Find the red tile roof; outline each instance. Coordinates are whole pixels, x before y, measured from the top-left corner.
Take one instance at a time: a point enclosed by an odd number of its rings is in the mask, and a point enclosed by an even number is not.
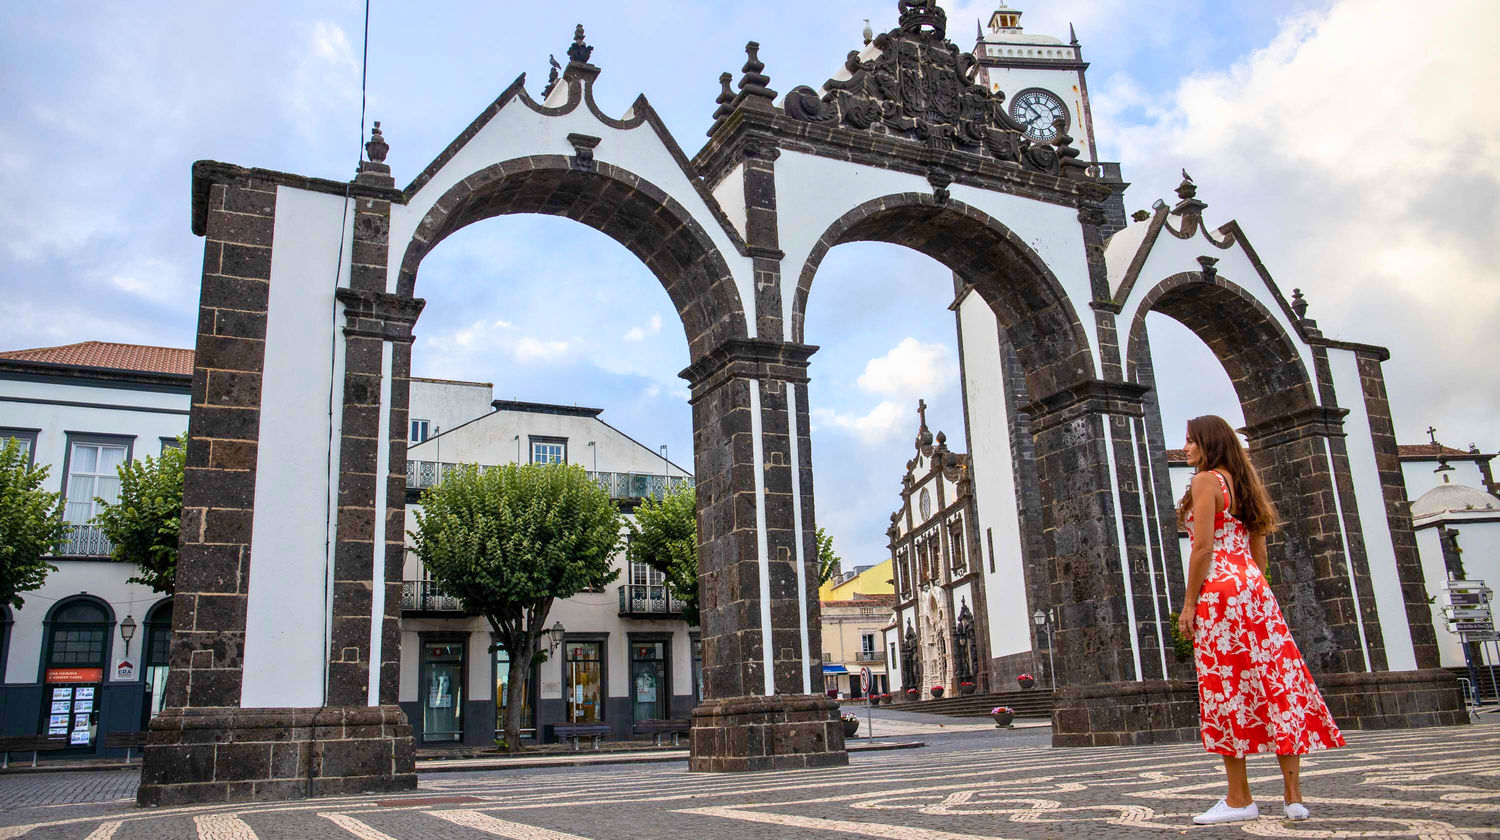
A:
[[[67,345],[0,352],[0,359],[8,359],[64,365],[156,373],[192,375],[194,350],[97,341],[86,341]]]
[[[898,601],[897,596],[893,594],[878,593],[872,594],[858,593],[852,600],[826,601],[821,602],[823,606],[831,607],[852,606],[894,606]]]
[[[1400,457],[1423,458],[1436,458],[1440,456],[1454,456],[1467,457],[1477,454],[1463,450],[1438,444],[1429,443],[1425,444],[1398,445],[1398,452]]]

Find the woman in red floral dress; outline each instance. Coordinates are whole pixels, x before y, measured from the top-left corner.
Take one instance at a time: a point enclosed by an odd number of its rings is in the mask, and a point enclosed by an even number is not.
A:
[[[1264,574],[1267,564],[1267,536],[1276,528],[1276,514],[1265,489],[1232,428],[1219,416],[1207,416],[1188,421],[1185,456],[1197,472],[1179,507],[1179,516],[1192,539],[1185,603],[1178,620],[1182,636],[1193,639],[1201,712],[1201,735],[1206,750],[1223,756],[1229,790],[1227,796],[1193,821],[1202,824],[1256,819],[1259,813],[1249,790],[1245,760],[1246,754],[1275,750],[1283,775],[1286,818],[1306,819],[1298,776],[1300,756],[1313,750],[1337,747],[1345,743],[1292,638]]]

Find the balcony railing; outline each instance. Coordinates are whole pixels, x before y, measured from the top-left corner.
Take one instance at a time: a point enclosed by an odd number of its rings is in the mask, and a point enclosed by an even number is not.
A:
[[[857,652],[852,656],[851,661],[858,663],[876,663],[883,664],[886,660],[886,654],[884,651],[872,650],[862,650]]]
[[[612,499],[662,498],[665,492],[683,486],[693,486],[694,481],[691,477],[667,476],[659,474],[622,472],[586,472],[590,479],[607,491]],[[463,465],[459,463],[407,460],[407,489],[422,490],[436,485]],[[479,466],[480,473],[499,467]]]
[[[671,594],[665,585],[623,585],[618,587],[619,597],[619,615],[623,617],[644,618],[677,618],[681,616],[684,608],[684,602]]]
[[[463,612],[462,602],[457,598],[442,592],[432,580],[406,580],[402,586],[402,609],[408,611],[435,612]]]
[[[113,546],[100,529],[90,525],[73,525],[69,535],[59,551],[57,556],[74,557],[106,557],[111,555]]]

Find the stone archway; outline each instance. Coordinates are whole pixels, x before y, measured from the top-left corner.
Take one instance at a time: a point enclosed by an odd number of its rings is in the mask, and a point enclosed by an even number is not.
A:
[[[1344,409],[1320,404],[1312,377],[1289,335],[1260,301],[1228,277],[1186,271],[1162,280],[1143,295],[1130,328],[1126,359],[1129,378],[1155,387],[1145,315],[1155,311],[1178,321],[1203,340],[1223,366],[1241,403],[1251,456],[1281,514],[1284,525],[1270,540],[1279,562],[1272,582],[1304,657],[1315,672],[1343,672],[1385,667],[1378,625],[1365,617],[1375,615],[1369,576],[1360,546],[1358,512],[1347,509],[1354,500],[1339,497],[1327,438],[1339,435]],[[1182,583],[1178,575],[1167,576],[1173,604],[1180,603]],[[1165,544],[1167,560],[1177,556],[1175,540]],[[1153,466],[1165,474],[1165,458]]]

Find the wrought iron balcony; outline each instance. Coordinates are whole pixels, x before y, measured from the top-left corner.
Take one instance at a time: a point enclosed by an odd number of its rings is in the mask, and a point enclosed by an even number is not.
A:
[[[402,583],[402,611],[433,612],[449,612],[460,613],[464,612],[462,604],[458,598],[442,592],[432,580],[407,580]]]
[[[855,663],[866,664],[884,664],[886,660],[886,652],[877,650],[862,650],[857,652],[851,657],[851,661]]]
[[[674,490],[681,486],[693,486],[694,480],[690,477],[670,476],[648,473],[614,472],[586,472],[590,479],[607,491],[612,499],[638,499],[647,498],[660,499],[669,490]],[[457,463],[413,460],[407,460],[407,489],[422,490],[436,485],[463,465]],[[481,473],[499,467],[493,466],[478,466]]]
[[[97,526],[85,525],[73,525],[66,540],[58,552],[56,556],[69,557],[107,557],[112,554],[113,544]]]
[[[619,597],[619,613],[620,617],[641,618],[680,618],[684,608],[684,602],[671,594],[665,585],[623,585],[618,587]]]

